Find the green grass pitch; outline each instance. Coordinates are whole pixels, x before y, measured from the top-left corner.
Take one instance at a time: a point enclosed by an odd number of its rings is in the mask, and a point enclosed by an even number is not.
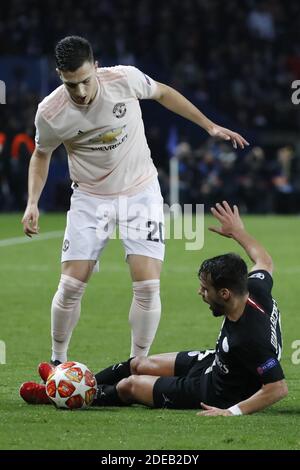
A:
[[[18,393],[20,384],[24,381],[37,379],[36,367],[39,362],[50,358],[50,320],[49,307],[59,279],[61,237],[5,246],[1,240],[22,236],[20,221],[21,215],[0,215],[0,289],[1,293],[0,312],[0,339],[6,344],[6,364],[0,364],[0,449],[135,449],[198,449],[300,449],[300,365],[292,363],[293,342],[300,339],[299,289],[300,263],[299,237],[300,217],[245,217],[247,228],[268,248],[275,261],[274,287],[273,294],[278,300],[282,316],[284,347],[282,363],[289,386],[288,398],[263,412],[248,416],[229,418],[222,417],[214,418],[197,417],[195,411],[152,410],[141,406],[124,408],[89,409],[85,411],[61,411],[49,406],[29,406],[20,399]],[[197,294],[198,283],[196,273],[202,259],[230,251],[243,252],[233,241],[209,232],[205,229],[205,245],[201,251],[185,251],[183,240],[167,240],[166,260],[163,271],[161,285],[163,312],[159,329],[151,353],[214,347],[222,320],[213,318]],[[121,242],[112,240],[104,253],[99,274],[93,275],[84,297],[81,318],[72,338],[69,358],[85,363],[94,371],[120,360],[125,360],[129,353],[129,337],[128,312],[131,300],[131,284]],[[63,230],[65,221],[64,215],[41,215],[41,233]],[[205,219],[205,228],[212,221]]]

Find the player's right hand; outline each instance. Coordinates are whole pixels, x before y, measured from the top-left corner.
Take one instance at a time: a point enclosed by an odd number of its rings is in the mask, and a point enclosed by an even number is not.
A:
[[[31,204],[27,206],[27,207],[21,222],[23,224],[23,228],[24,232],[27,236],[32,237],[32,235],[38,234],[39,232],[38,222],[39,216],[39,211],[37,205],[33,204]]]

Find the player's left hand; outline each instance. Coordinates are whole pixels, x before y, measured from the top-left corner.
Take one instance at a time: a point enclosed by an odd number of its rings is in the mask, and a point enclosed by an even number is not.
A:
[[[226,141],[230,140],[234,148],[237,149],[237,147],[244,149],[245,146],[250,146],[249,142],[239,134],[228,129],[215,124],[213,124],[208,130],[208,132],[212,137],[216,137]]]
[[[216,203],[215,207],[211,208],[211,211],[214,217],[221,223],[221,227],[209,227],[209,230],[225,237],[233,238],[236,233],[244,230],[244,225],[239,213],[238,206],[234,205],[232,210],[227,201],[223,201],[222,204]]]
[[[204,404],[206,403],[201,402],[201,406],[203,409],[204,410],[199,412],[198,411],[197,416],[233,416],[233,414],[227,409],[221,409]]]

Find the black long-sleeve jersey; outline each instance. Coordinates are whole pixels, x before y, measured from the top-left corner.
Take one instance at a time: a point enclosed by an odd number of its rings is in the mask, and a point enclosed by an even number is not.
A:
[[[279,362],[281,356],[282,346],[280,323],[280,314],[276,302],[272,297],[271,293],[273,282],[271,275],[267,271],[261,270],[250,272],[248,280],[249,297],[242,316],[235,322],[225,318],[217,342],[214,360],[210,367],[205,371],[206,381],[207,402],[222,407],[230,406],[247,398],[260,389],[262,385],[282,380],[284,375]]]

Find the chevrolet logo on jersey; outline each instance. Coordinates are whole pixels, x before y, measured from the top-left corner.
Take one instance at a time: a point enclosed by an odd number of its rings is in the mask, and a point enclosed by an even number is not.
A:
[[[88,142],[94,144],[101,144],[114,143],[118,141],[118,137],[122,134],[123,131],[126,126],[122,126],[122,127],[112,129],[103,133],[102,133],[95,137],[91,138]]]

